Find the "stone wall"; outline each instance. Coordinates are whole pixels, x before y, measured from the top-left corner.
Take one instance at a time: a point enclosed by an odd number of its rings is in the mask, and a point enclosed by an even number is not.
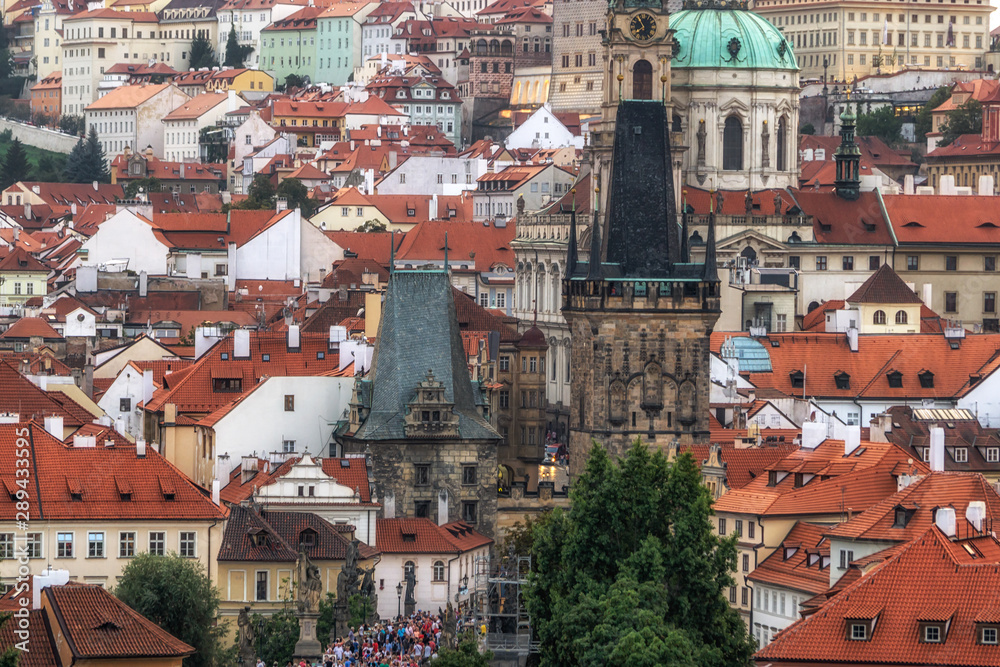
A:
[[[69,154],[79,139],[51,129],[33,126],[6,119],[0,118],[0,131],[10,129],[14,137],[20,140],[24,144],[63,154]]]

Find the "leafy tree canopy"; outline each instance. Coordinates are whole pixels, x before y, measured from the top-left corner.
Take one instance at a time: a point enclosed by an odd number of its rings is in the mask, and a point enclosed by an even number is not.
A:
[[[258,632],[258,655],[268,665],[276,664],[285,665],[292,659],[295,647],[300,635],[299,622],[290,608],[284,608],[266,617],[256,614],[252,614],[251,621],[255,628],[261,628]]]
[[[902,119],[896,116],[894,109],[890,104],[874,110],[859,114],[857,120],[857,135],[862,136],[875,136],[891,146],[901,139]]]
[[[131,560],[122,573],[121,579],[114,593],[120,600],[174,636],[195,648],[195,653],[184,660],[185,667],[222,667],[229,658],[221,646],[226,629],[224,624],[216,624],[220,600],[218,592],[199,563],[176,555],[160,556],[143,553]]]
[[[923,141],[927,133],[931,132],[932,128],[932,112],[943,103],[951,97],[951,89],[945,85],[936,90],[916,115],[914,128],[916,137],[919,141]]]
[[[157,177],[145,177],[147,178],[129,180],[124,187],[124,193],[125,199],[134,199],[137,195],[140,189],[145,193],[158,192],[162,192],[162,183]]]
[[[494,655],[490,652],[480,653],[478,649],[478,644],[474,632],[470,631],[461,637],[457,649],[441,649],[438,654],[438,658],[432,661],[433,667],[488,667]]]
[[[959,136],[967,134],[980,134],[982,130],[982,107],[979,101],[970,98],[967,102],[948,113],[947,118],[940,126],[942,136],[939,146],[945,146],[952,144]]]
[[[585,470],[572,490],[572,513],[556,509],[532,527],[533,570],[529,575],[526,601],[539,634],[542,666],[561,667],[615,664],[642,666],[672,664],[696,667],[733,667],[749,665],[754,646],[738,613],[730,607],[723,594],[733,583],[737,552],[734,539],[715,536],[710,520],[712,503],[693,458],[685,453],[669,464],[661,452],[654,453],[637,441],[622,460],[614,463],[596,442]]]
[[[276,192],[276,197],[285,198],[289,209],[300,208],[302,216],[308,218],[314,215],[317,204],[316,200],[312,199],[309,195],[309,190],[300,180],[292,178],[287,178],[278,185]]]
[[[800,130],[800,134],[805,135],[815,135],[815,128],[812,124],[808,123],[801,126]]]
[[[195,37],[191,42],[189,67],[194,69],[209,68],[215,67],[219,65],[212,45],[207,36],[199,33]]]

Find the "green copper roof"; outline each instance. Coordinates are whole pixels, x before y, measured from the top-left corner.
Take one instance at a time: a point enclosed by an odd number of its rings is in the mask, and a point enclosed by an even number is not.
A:
[[[674,32],[674,39],[678,44],[671,64],[671,68],[746,68],[797,71],[798,67],[791,47],[779,30],[761,16],[745,9],[721,8],[716,3],[709,8],[685,9],[670,16],[670,27]]]

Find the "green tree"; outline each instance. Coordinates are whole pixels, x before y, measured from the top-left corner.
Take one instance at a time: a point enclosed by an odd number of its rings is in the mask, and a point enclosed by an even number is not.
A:
[[[932,112],[951,97],[951,89],[946,86],[942,86],[935,91],[916,115],[915,120],[914,129],[917,140],[923,141],[927,133],[932,132]]]
[[[244,66],[244,62],[253,50],[252,46],[240,44],[234,25],[232,25],[227,39],[225,56],[223,64],[228,67],[240,68]]]
[[[219,64],[212,45],[207,37],[199,32],[191,42],[189,67],[195,69],[217,67]]]
[[[275,193],[277,197],[286,199],[288,208],[300,208],[302,216],[308,218],[314,215],[317,204],[316,200],[312,199],[309,195],[309,190],[300,180],[293,178],[287,178],[279,184]]]
[[[15,183],[21,181],[30,180],[31,168],[26,151],[19,139],[15,138],[8,146],[0,168],[0,188],[5,189]]]
[[[800,129],[800,134],[805,135],[815,135],[815,128],[811,123],[807,123],[802,125]]]
[[[83,134],[85,127],[85,122],[83,116],[73,115],[65,115],[60,117],[58,125],[60,130],[65,133],[76,136],[80,136]]]
[[[305,85],[305,81],[303,77],[293,73],[286,76],[284,83],[284,90],[287,92],[294,88],[301,88]]]
[[[100,142],[95,126],[91,126],[86,138],[86,150],[84,156],[86,169],[83,175],[87,177],[81,182],[97,181],[101,183],[110,183],[110,174],[107,156]]]
[[[258,632],[258,655],[268,665],[276,664],[285,665],[292,659],[295,646],[298,640],[300,633],[298,620],[289,608],[284,608],[266,617],[254,613],[251,620],[255,628],[261,628]]]
[[[35,179],[42,182],[56,182],[60,180],[65,163],[65,156],[57,156],[46,152],[40,156],[35,167]]]
[[[243,201],[233,205],[234,208],[255,210],[258,209],[265,209],[274,207],[275,190],[268,177],[262,174],[256,174],[247,191],[247,198]]]
[[[134,199],[137,195],[141,187],[144,193],[158,192],[162,192],[162,183],[157,177],[145,177],[147,178],[129,180],[124,188],[124,197],[128,200]]]
[[[205,127],[200,130],[199,135],[199,144],[204,149],[205,161],[209,163],[218,164],[223,163],[227,160],[228,154],[229,142],[226,129],[218,127]]]
[[[469,631],[460,640],[457,649],[441,649],[436,660],[431,663],[436,667],[488,667],[493,657],[492,652],[480,653],[478,649],[478,644],[474,632]]]
[[[886,105],[875,110],[859,114],[857,118],[857,135],[862,136],[874,136],[879,138],[887,144],[891,146],[899,141],[902,127],[902,119],[896,116],[894,109],[891,105]]]
[[[62,174],[64,182],[71,183],[78,183],[85,182],[86,176],[84,166],[84,155],[87,150],[85,140],[81,137],[74,146],[67,159]]]
[[[326,638],[328,638],[334,625],[334,605],[336,601],[334,594],[328,592],[323,600],[321,600],[319,606],[319,616],[317,620],[317,637],[321,643],[326,643]]]
[[[227,656],[221,645],[227,629],[224,624],[218,622],[219,595],[200,563],[176,555],[160,556],[143,553],[131,560],[122,573],[115,595],[124,603],[158,625],[167,632],[195,648],[195,653],[184,660],[185,667],[214,667],[226,664]]]
[[[737,564],[734,539],[721,539],[712,532],[710,497],[692,457],[685,453],[670,465],[660,451],[653,454],[638,441],[621,461],[615,462],[595,443],[584,472],[572,490],[572,513],[556,509],[536,523],[532,530],[533,571],[529,574],[526,601],[540,639],[542,665],[550,666],[621,664],[641,666],[664,664],[691,665],[695,667],[735,667],[749,664],[754,646],[737,612],[728,605],[723,593],[734,584],[731,574]]]
[[[948,113],[945,121],[939,126],[942,136],[939,146],[945,146],[952,144],[959,136],[969,134],[980,134],[982,130],[982,107],[979,101],[970,98],[967,102]]]
[[[355,231],[360,232],[383,232],[387,231],[387,226],[385,222],[375,219],[366,220],[366,221],[355,229]]]

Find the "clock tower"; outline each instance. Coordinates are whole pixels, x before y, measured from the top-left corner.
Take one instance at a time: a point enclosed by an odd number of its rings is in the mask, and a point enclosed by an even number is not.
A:
[[[618,107],[623,100],[657,100],[670,107],[670,62],[673,51],[673,42],[666,0],[612,0],[609,4],[605,27],[602,32],[603,58],[603,93],[600,122],[592,124],[591,147],[595,170],[601,183],[610,184],[610,164]],[[607,210],[606,203],[607,195],[598,194],[597,208]]]

